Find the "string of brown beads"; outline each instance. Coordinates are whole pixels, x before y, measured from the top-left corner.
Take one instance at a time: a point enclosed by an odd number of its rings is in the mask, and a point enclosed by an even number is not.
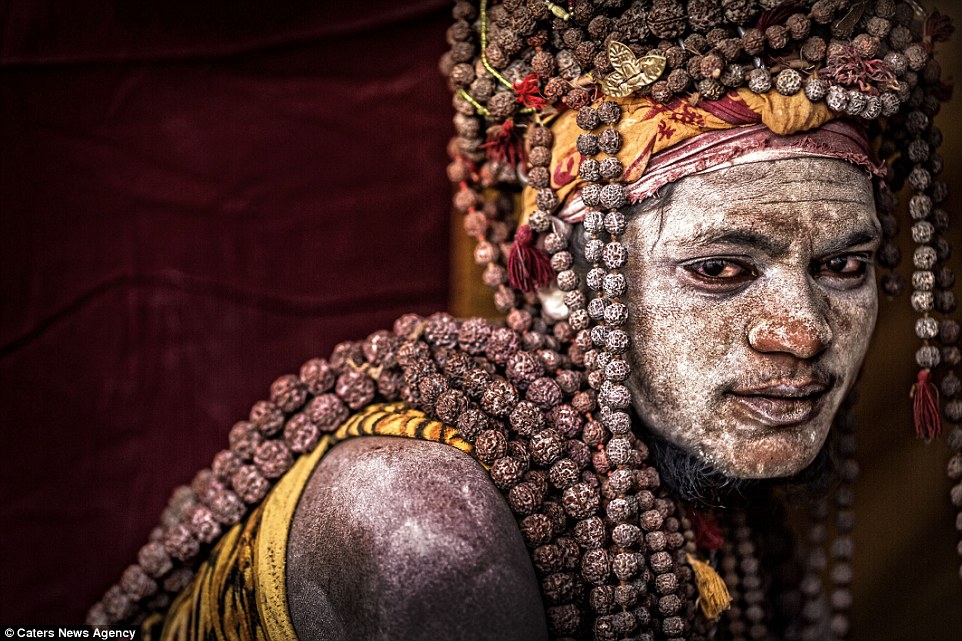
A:
[[[955,427],[949,434],[947,439],[950,449],[953,453],[948,463],[947,470],[949,476],[955,483],[950,491],[950,500],[957,511],[955,524],[959,539],[957,546],[957,552],[962,558],[962,428]],[[960,565],[959,574],[962,579],[962,565]]]
[[[627,259],[627,249],[618,239],[626,227],[626,217],[620,210],[626,203],[624,187],[616,182],[624,170],[615,155],[621,146],[621,136],[612,126],[620,120],[621,110],[614,102],[604,102],[597,108],[581,107],[576,121],[585,132],[579,136],[578,147],[582,157],[578,173],[587,184],[581,194],[588,208],[584,224],[588,239],[584,247],[585,259],[591,266],[585,282],[595,296],[587,305],[587,318],[579,314],[579,341],[584,347],[589,386],[598,393],[599,418],[611,437],[598,454],[609,474],[606,512],[612,527],[613,546],[610,552],[616,584],[612,586],[621,610],[608,617],[607,600],[596,600],[605,606],[596,622],[595,638],[608,638],[608,623],[618,633],[632,633],[641,618],[670,637],[691,631],[691,616],[675,606],[685,602],[677,592],[685,589],[686,581],[677,571],[684,559],[672,555],[685,541],[667,530],[673,521],[676,535],[678,527],[670,509],[664,515],[655,508],[651,491],[635,494],[629,480],[638,458],[645,459],[647,452],[643,444],[634,443],[628,410],[630,395],[624,383],[631,371],[623,356],[629,345],[628,335],[622,328],[627,318],[627,309],[621,301],[627,287],[620,270]],[[658,608],[648,607],[641,613],[631,610],[643,585],[637,585],[636,576],[646,568],[658,597]],[[558,277],[559,287],[572,292],[579,282],[575,274]],[[639,547],[648,550],[648,568],[640,563]],[[633,522],[640,512],[641,531]],[[607,154],[600,161],[596,157],[600,153]]]
[[[827,628],[827,606],[823,584],[822,576],[828,566],[828,558],[826,546],[828,531],[826,523],[830,510],[827,502],[824,498],[817,501],[809,510],[809,524],[806,534],[806,556],[804,562],[804,572],[800,586],[803,598],[802,615],[803,624],[801,636],[802,641],[814,641],[825,638],[829,635]]]
[[[368,372],[354,368],[364,366],[360,343],[342,343],[335,350],[330,360],[312,359],[303,366],[299,375],[282,375],[270,386],[270,398],[254,404],[247,419],[235,424],[229,434],[229,448],[216,454],[210,467],[197,473],[189,486],[181,486],[175,490],[150,541],[139,550],[137,563],[128,567],[121,578],[88,613],[87,620],[91,625],[139,623],[149,612],[164,612],[174,596],[187,585],[197,564],[226,530],[243,519],[250,509],[260,503],[273,485],[293,464],[295,456],[309,452],[316,446],[322,434],[335,430],[349,414],[349,404],[358,402],[358,374],[374,384]],[[385,343],[383,334],[375,334],[367,342]],[[361,397],[370,398],[366,390]]]
[[[856,458],[856,433],[854,419],[849,410],[854,403],[854,394],[850,394],[834,423],[837,436],[840,461],[838,472],[840,480],[834,495],[835,510],[835,534],[829,550],[831,558],[830,574],[832,589],[829,598],[830,615],[829,630],[833,638],[839,640],[849,638],[850,634],[849,614],[852,604],[851,584],[853,579],[853,567],[854,543],[853,532],[855,525],[854,500],[854,490],[859,468]]]
[[[752,537],[752,531],[748,524],[746,514],[739,510],[732,515],[734,550],[738,570],[743,622],[740,631],[737,627],[733,629],[733,636],[738,637],[740,632],[744,639],[755,641],[762,641],[768,637],[766,601],[761,579],[760,564],[756,551],[756,544]]]
[[[595,406],[586,378],[571,369],[571,358],[556,351],[564,344],[526,311],[516,309],[509,317],[511,327],[495,326],[480,318],[461,321],[441,312],[426,319],[407,314],[396,322],[392,333],[378,331],[362,342],[340,344],[329,359],[313,359],[304,364],[300,376],[282,375],[271,387],[271,399],[255,403],[248,418],[231,429],[231,448],[217,454],[210,467],[197,474],[191,484],[175,491],[159,532],[140,552],[137,563],[88,615],[92,624],[138,621],[150,611],[163,611],[222,532],[242,519],[248,509],[261,502],[276,478],[325,433],[334,430],[347,416],[360,388],[358,374],[372,382],[399,375],[403,384],[375,392],[368,400],[404,400],[457,427],[464,438],[474,443],[476,457],[489,467],[492,481],[504,494],[517,519],[541,581],[553,634],[559,639],[593,629],[595,638],[615,638],[656,624],[673,637],[687,629],[693,610],[681,606],[692,597],[691,575],[677,566],[684,544],[674,504],[662,491],[654,468],[638,468],[647,453],[643,443],[625,440],[626,452],[604,447],[608,430],[590,415]],[[583,619],[587,607],[599,614],[592,622]]]

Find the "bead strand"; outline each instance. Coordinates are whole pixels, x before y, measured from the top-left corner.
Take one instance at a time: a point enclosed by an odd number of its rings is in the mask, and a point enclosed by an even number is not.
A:
[[[948,433],[947,440],[952,455],[947,466],[947,472],[950,479],[954,484],[950,491],[950,500],[956,511],[955,527],[958,538],[956,551],[962,558],[962,428],[956,426]],[[962,579],[962,564],[960,564],[959,575]]]
[[[744,618],[745,605],[741,575],[739,571],[739,561],[735,551],[735,545],[732,534],[732,529],[730,526],[720,549],[720,556],[719,567],[721,571],[721,575],[732,598],[731,607],[724,613],[728,631],[733,641],[746,641],[747,628]]]
[[[744,606],[743,614],[745,625],[746,638],[755,641],[764,641],[768,636],[766,603],[760,572],[760,563],[756,553],[756,545],[752,537],[745,512],[740,510],[732,514],[734,547],[740,578],[741,595]]]
[[[598,554],[611,559],[610,570],[596,576],[598,586],[593,589],[591,603],[597,614],[593,632],[595,639],[616,638],[629,634],[638,624],[639,616],[629,610],[637,603],[637,589],[631,581],[639,570],[639,559],[632,550],[644,534],[631,522],[629,516],[638,514],[638,506],[625,498],[634,481],[625,465],[631,453],[630,442],[621,439],[623,425],[606,421],[604,413],[609,407],[609,399],[604,383],[604,369],[610,357],[605,348],[608,329],[605,320],[604,270],[602,266],[603,242],[603,216],[600,210],[601,164],[595,158],[600,149],[599,136],[593,132],[602,124],[599,113],[593,107],[583,106],[578,110],[577,123],[585,133],[578,136],[578,149],[583,156],[578,169],[580,177],[586,182],[584,194],[589,208],[585,220],[586,241],[583,256],[591,266],[586,278],[587,287],[594,293],[586,308],[587,316],[582,324],[582,341],[588,350],[585,354],[589,385],[598,395],[601,423],[606,429],[594,457],[594,467],[598,474],[607,476],[605,510],[613,519],[612,542],[608,549]],[[650,619],[650,612],[646,611],[641,620]],[[612,574],[617,583],[611,586]]]
[[[364,343],[342,343],[335,348],[330,360],[313,359],[304,364],[299,375],[282,375],[270,386],[270,399],[254,403],[247,419],[236,423],[229,433],[229,448],[218,453],[209,467],[197,473],[189,486],[181,486],[175,490],[150,541],[139,550],[137,563],[128,567],[121,578],[87,614],[90,625],[120,624],[139,621],[149,612],[164,612],[174,596],[190,582],[195,563],[218,541],[223,532],[242,520],[251,509],[262,501],[274,483],[293,465],[295,457],[311,451],[318,443],[323,433],[333,431],[347,416],[351,408],[355,409],[373,401],[375,384],[366,365],[382,365],[385,358],[384,333],[376,333]],[[364,348],[371,348],[371,358],[365,364]]]
[[[830,576],[832,584],[832,590],[829,596],[830,614],[829,629],[834,639],[842,640],[850,637],[849,613],[852,603],[851,585],[853,577],[853,567],[854,543],[853,532],[855,524],[854,509],[854,490],[859,468],[856,458],[856,437],[854,416],[850,412],[850,408],[854,401],[854,394],[850,394],[835,420],[834,427],[838,435],[838,448],[841,459],[839,467],[840,482],[835,492],[834,501],[836,509],[835,520],[835,536],[830,547],[831,561]]]
[[[803,625],[801,635],[802,641],[820,641],[828,636],[827,624],[827,611],[822,576],[828,565],[826,546],[828,535],[826,524],[829,508],[826,498],[819,498],[809,511],[809,523],[806,539],[807,545],[803,576],[800,586],[803,598],[802,615]]]

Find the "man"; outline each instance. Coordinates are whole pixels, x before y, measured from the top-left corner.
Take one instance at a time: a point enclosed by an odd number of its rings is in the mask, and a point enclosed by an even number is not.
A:
[[[878,216],[870,178],[886,173],[872,161],[863,128],[843,118],[895,117],[916,84],[921,107],[939,79],[910,29],[920,20],[908,8],[821,1],[807,15],[732,3],[692,3],[687,16],[671,1],[626,10],[574,6],[572,14],[552,3],[456,4],[451,57],[442,63],[456,92],[458,138],[452,145],[456,208],[462,210],[508,327],[446,316],[400,318],[392,333],[378,333],[273,384],[271,398],[231,431],[231,445],[167,512],[167,526],[90,618],[125,618],[151,597],[160,578],[177,597],[162,632],[173,639],[209,630],[260,637],[339,638],[535,638],[542,636],[672,638],[709,636],[811,638],[847,635],[853,439],[843,415],[835,423],[841,461],[830,590],[823,590],[825,509],[815,504],[807,567],[799,569],[778,511],[789,503],[781,488],[748,480],[808,476],[824,480],[829,430],[856,378],[877,314],[872,258],[891,264],[892,203],[881,186]],[[944,219],[932,209],[945,193],[932,179],[930,120],[920,108],[904,117],[912,157],[916,251],[913,305],[919,313],[919,430],[930,437],[939,429],[929,377],[941,354],[932,341],[951,344],[951,324],[938,324],[928,312],[950,306],[936,275]],[[788,63],[774,75],[744,59],[783,49],[796,40],[795,56],[823,69],[806,80]],[[243,514],[242,502],[259,507],[219,541],[189,588],[171,558],[191,567],[200,548]],[[488,187],[510,192],[519,179],[528,186],[522,224],[509,248],[510,207]],[[897,26],[883,70],[850,85],[894,21]],[[483,468],[446,445],[370,437],[328,447],[355,434],[414,436],[470,451]],[[867,36],[826,50],[823,35],[839,36],[863,17]],[[554,120],[544,99],[569,108]],[[526,165],[515,172],[523,129]],[[957,422],[957,401],[948,402],[945,418]],[[592,101],[591,83],[610,97]],[[685,103],[672,96],[697,89]],[[606,59],[592,56],[602,42]]]
[[[784,477],[804,470],[824,446],[833,417],[856,376],[874,324],[877,304],[871,259],[880,235],[867,174],[840,161],[807,158],[750,164],[683,179],[656,206],[632,215],[627,234],[629,305],[637,321],[631,331],[634,363],[649,376],[633,376],[635,404],[644,426],[733,479]],[[297,506],[287,551],[289,603],[304,604],[291,610],[298,638],[389,638],[401,628],[407,638],[543,638],[545,628],[534,578],[524,560],[524,544],[482,468],[451,447],[397,439],[373,438],[350,441],[334,449],[316,469]],[[683,480],[695,488],[699,482],[689,475]]]

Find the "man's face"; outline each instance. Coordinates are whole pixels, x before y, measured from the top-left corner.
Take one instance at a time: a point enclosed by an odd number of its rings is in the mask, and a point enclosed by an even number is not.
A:
[[[854,381],[866,351],[878,310],[872,259],[880,237],[869,178],[864,173],[841,160],[802,158],[736,166],[680,180],[662,208],[634,216],[623,238],[631,256],[625,269],[629,290],[633,404],[637,413],[654,433],[695,454],[728,475],[745,479],[793,475],[809,464],[823,446],[835,414]]]

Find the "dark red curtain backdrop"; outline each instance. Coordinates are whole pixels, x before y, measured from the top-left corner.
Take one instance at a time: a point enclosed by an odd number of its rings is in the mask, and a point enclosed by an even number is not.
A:
[[[18,0],[0,10],[0,288],[0,622],[80,622],[86,609],[135,557],[176,482],[185,482],[226,444],[227,428],[267,393],[269,382],[315,355],[327,355],[337,340],[362,337],[408,311],[428,313],[447,306],[449,188],[445,176],[445,144],[451,133],[449,95],[436,67],[450,15],[447,0],[412,2],[110,2],[59,3]]]

